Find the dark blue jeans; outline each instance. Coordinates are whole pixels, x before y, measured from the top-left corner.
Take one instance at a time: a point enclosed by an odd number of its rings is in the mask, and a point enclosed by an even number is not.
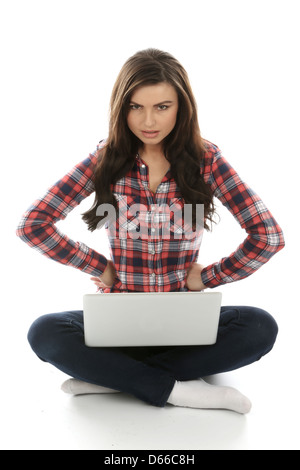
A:
[[[51,364],[65,373],[80,380],[128,393],[152,405],[163,407],[166,403],[176,380],[185,381],[234,370],[258,360],[272,349],[278,332],[277,324],[271,315],[259,308],[242,306],[222,307],[218,335],[216,344],[207,346],[145,347],[91,348],[84,345],[83,316],[82,311],[73,311],[43,315],[32,324],[28,334],[28,340],[33,350],[40,359]]]

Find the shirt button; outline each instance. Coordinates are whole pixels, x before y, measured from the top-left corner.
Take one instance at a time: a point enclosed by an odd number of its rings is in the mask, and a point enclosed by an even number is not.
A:
[[[155,249],[151,249],[153,248],[149,249],[149,253],[154,255],[155,253]]]
[[[156,273],[151,273],[151,278],[153,278],[154,279],[156,275],[154,274]]]
[[[145,164],[142,164],[141,167],[144,168],[145,168]]]
[[[154,233],[156,230],[157,229],[153,228],[150,230]]]

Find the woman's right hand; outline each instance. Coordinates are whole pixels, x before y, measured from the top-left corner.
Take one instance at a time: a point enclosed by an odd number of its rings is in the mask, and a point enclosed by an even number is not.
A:
[[[114,265],[112,261],[110,260],[109,259],[106,267],[102,275],[98,277],[92,277],[90,278],[99,289],[104,288],[108,288],[112,287],[116,277],[116,270]]]

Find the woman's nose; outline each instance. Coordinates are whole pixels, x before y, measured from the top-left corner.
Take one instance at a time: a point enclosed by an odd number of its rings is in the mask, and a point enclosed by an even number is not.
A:
[[[153,128],[153,127],[155,123],[155,117],[153,111],[147,111],[145,112],[144,125],[148,128]]]

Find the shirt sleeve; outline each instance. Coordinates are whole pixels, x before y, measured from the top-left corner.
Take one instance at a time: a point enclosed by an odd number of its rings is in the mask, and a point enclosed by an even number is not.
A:
[[[217,262],[205,267],[201,273],[203,283],[210,288],[245,278],[253,273],[269,260],[272,256],[283,248],[285,243],[281,228],[258,195],[245,183],[241,179],[237,173],[222,155],[217,147],[211,144],[213,148],[206,163],[204,174],[205,181],[211,186],[213,193],[231,213],[248,235],[243,242],[233,253]]]
[[[80,202],[94,191],[94,183],[93,179],[94,171],[97,161],[97,150],[101,147],[98,145],[94,153],[90,154],[85,160],[75,166],[72,170],[49,189],[43,197],[35,201],[31,207],[25,212],[17,228],[16,234],[26,243],[37,250],[45,256],[63,264],[74,267],[86,273],[97,276],[102,274],[107,264],[107,259],[102,255],[87,246],[83,243],[73,241],[66,235],[60,232],[56,226],[57,221],[64,220],[70,211],[80,204]]]

